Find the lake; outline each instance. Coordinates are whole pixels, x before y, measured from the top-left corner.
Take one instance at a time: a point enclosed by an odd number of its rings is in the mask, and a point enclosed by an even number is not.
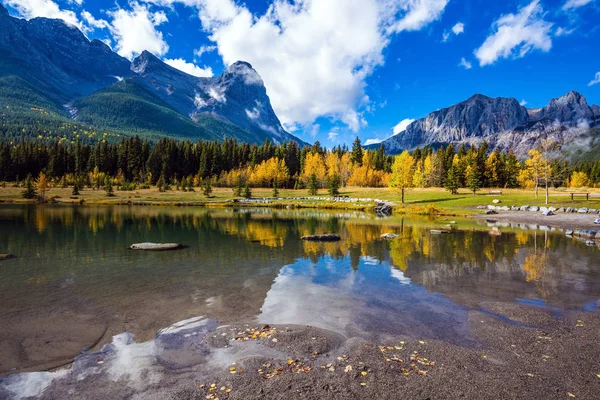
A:
[[[493,316],[486,304],[514,303],[543,308],[554,314],[575,310],[592,311],[600,308],[600,249],[564,236],[564,232],[462,220],[448,227],[449,220],[421,218],[379,217],[363,213],[314,211],[107,206],[0,205],[0,253],[12,253],[16,258],[0,261],[0,374],[41,371],[68,364],[79,354],[98,349],[126,331],[139,343],[152,340],[162,328],[201,316],[218,326],[240,323],[310,325],[350,338],[382,341],[395,336],[442,340],[461,346],[477,346],[468,324],[469,310],[481,310]],[[178,242],[186,245],[186,249],[164,252],[144,252],[129,250],[128,245],[141,242]],[[331,243],[301,242],[301,235],[338,232],[343,240]],[[397,239],[381,240],[383,233],[397,233]],[[449,234],[433,234],[431,229],[449,229]]]

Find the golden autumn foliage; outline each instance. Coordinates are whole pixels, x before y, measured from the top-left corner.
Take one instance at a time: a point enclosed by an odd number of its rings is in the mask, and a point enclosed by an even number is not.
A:
[[[584,172],[579,172],[575,171],[573,173],[568,181],[568,186],[571,188],[580,188],[589,186],[589,179],[586,173]]]

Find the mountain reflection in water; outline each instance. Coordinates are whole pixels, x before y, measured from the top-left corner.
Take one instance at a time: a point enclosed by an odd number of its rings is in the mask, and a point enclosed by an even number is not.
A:
[[[480,308],[487,302],[515,302],[559,310],[597,310],[600,291],[599,248],[588,247],[557,232],[503,228],[492,231],[471,221],[459,221],[458,228],[445,235],[431,235],[431,229],[439,229],[448,222],[424,219],[380,218],[365,214],[283,210],[209,210],[201,208],[156,207],[16,206],[3,204],[0,208],[0,251],[14,254],[16,258],[0,262],[0,342],[0,374],[10,373],[14,368],[38,371],[67,362],[92,345],[95,351],[123,332],[133,333],[139,344],[153,339],[162,327],[202,315],[221,324],[248,322],[307,324],[334,331],[347,337],[382,338],[393,335],[443,339],[460,345],[473,343],[467,324],[467,310]],[[183,242],[188,248],[172,252],[137,252],[126,249],[131,243],[144,242]],[[300,236],[318,233],[339,233],[343,240],[335,243],[302,242]],[[396,233],[398,238],[388,241],[379,239],[383,233]]]

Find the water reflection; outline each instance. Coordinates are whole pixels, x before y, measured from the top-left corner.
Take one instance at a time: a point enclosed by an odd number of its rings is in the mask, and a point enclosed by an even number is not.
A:
[[[63,363],[97,342],[100,347],[125,330],[134,333],[140,343],[152,339],[160,328],[203,314],[224,324],[258,320],[270,323],[311,324],[349,336],[369,336],[401,334],[470,342],[465,309],[480,307],[482,302],[522,302],[558,310],[597,310],[600,296],[599,250],[565,237],[561,232],[530,230],[508,226],[477,226],[475,222],[463,221],[448,235],[431,234],[448,222],[423,219],[376,218],[367,214],[284,210],[208,210],[204,208],[21,206],[0,206],[0,252],[14,254],[16,258],[0,262],[0,373],[9,373],[14,367],[38,370]],[[181,242],[189,246],[181,251],[162,253],[137,252],[126,249],[132,242]],[[338,232],[343,240],[335,243],[301,242],[303,234]],[[383,233],[396,233],[398,238],[388,241],[379,239]]]

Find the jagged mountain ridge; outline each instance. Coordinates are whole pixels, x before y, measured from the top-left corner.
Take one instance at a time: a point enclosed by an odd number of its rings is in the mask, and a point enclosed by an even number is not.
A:
[[[405,130],[383,142],[388,153],[396,154],[404,150],[411,150],[417,147],[445,145],[452,143],[477,145],[485,141],[493,148],[504,150],[511,149],[520,156],[525,156],[530,149],[539,146],[543,140],[549,139],[565,149],[583,141],[592,142],[599,139],[591,128],[600,128],[600,107],[595,105],[589,106],[585,98],[579,93],[572,91],[563,96],[552,100],[547,106],[539,109],[527,109],[514,98],[492,98],[479,94],[455,105],[431,113],[426,117],[413,122]]]
[[[69,118],[99,128],[108,128],[128,134],[150,133],[155,137],[165,136],[211,140],[234,137],[241,141],[260,143],[267,139],[278,143],[293,140],[302,145],[302,141],[285,131],[272,108],[262,80],[250,64],[243,62],[234,63],[221,76],[209,78],[197,78],[171,67],[148,52],[144,52],[131,62],[115,53],[103,41],[88,40],[82,32],[58,19],[35,18],[28,21],[11,17],[0,3],[0,79],[0,86],[9,84],[22,87],[0,88],[0,105],[4,108],[18,104],[23,112],[30,108],[46,108],[58,118]],[[143,109],[145,118],[151,118],[155,114],[161,117],[140,125],[141,118],[123,118],[128,113],[134,113]],[[141,94],[142,88],[153,95]],[[131,85],[120,85],[125,80]]]

